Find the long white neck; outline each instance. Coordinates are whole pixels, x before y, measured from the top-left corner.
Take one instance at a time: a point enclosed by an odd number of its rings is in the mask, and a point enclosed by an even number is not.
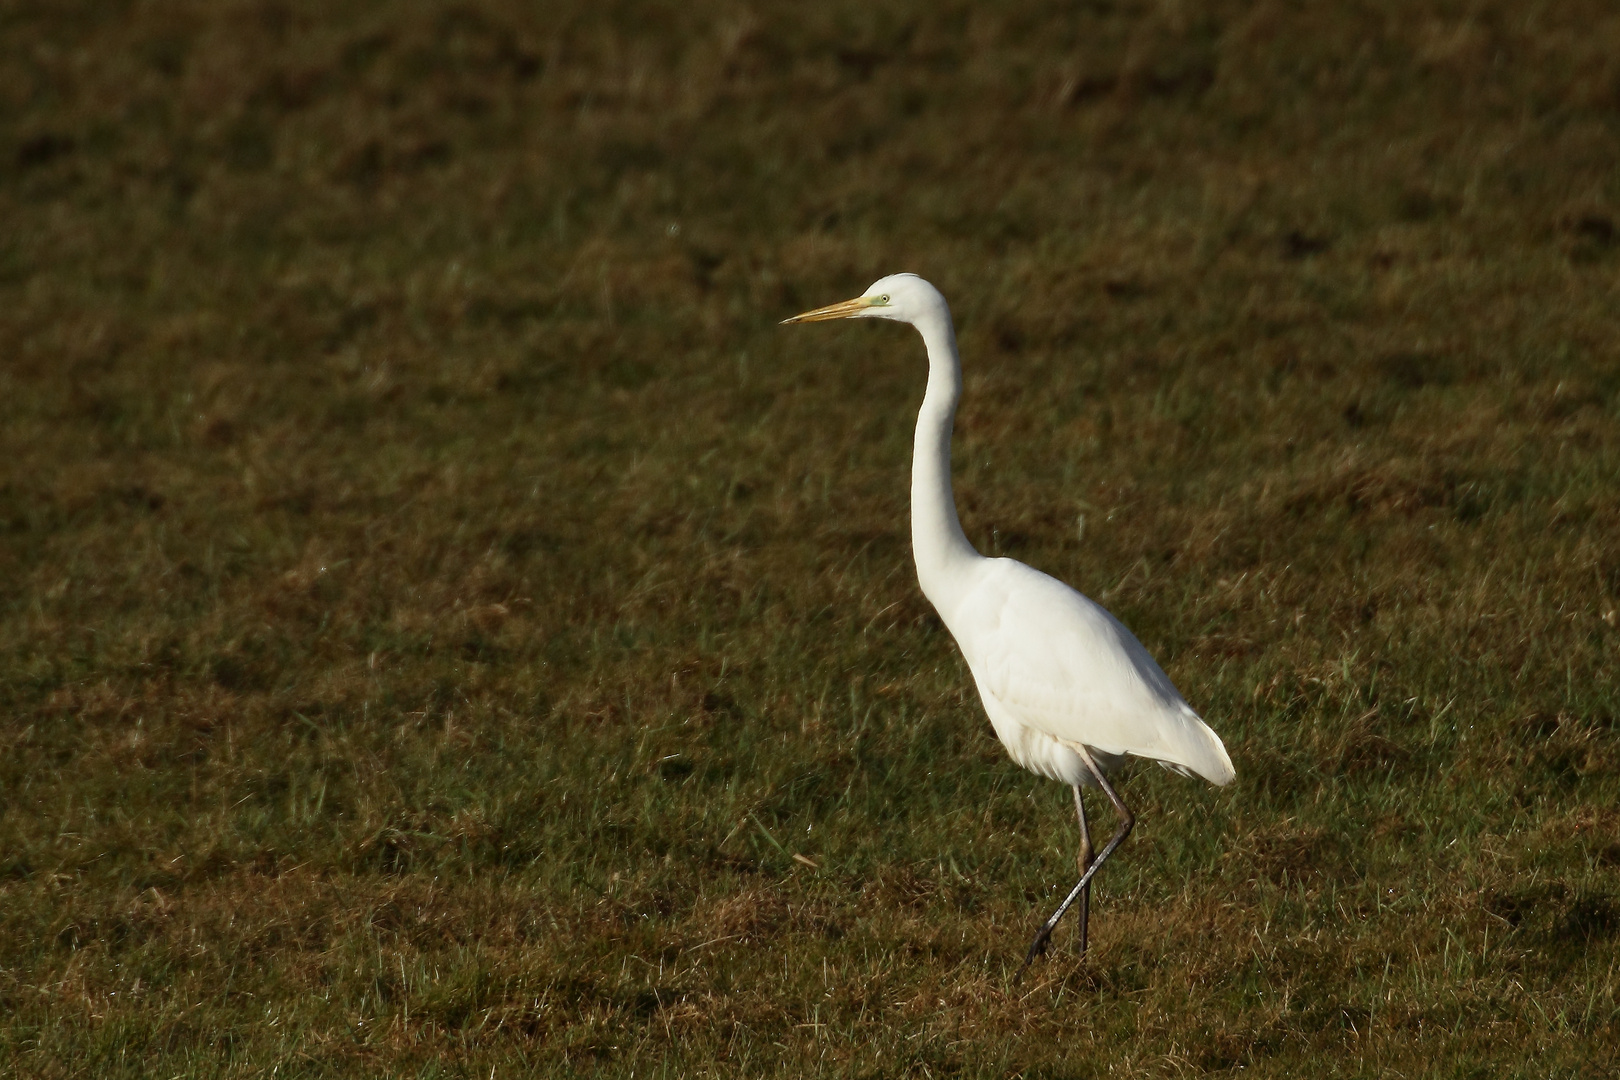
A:
[[[947,621],[961,588],[967,584],[964,572],[983,558],[966,539],[956,511],[952,487],[950,457],[954,415],[962,390],[960,363],[948,309],[942,308],[915,323],[924,341],[929,361],[929,378],[915,433],[912,479],[912,540],[919,581],[925,595]]]

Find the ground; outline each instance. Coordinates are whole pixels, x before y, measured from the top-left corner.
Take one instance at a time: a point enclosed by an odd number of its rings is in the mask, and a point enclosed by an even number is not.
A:
[[[1602,1077],[1620,1069],[1620,492],[1620,16],[1610,3],[930,2],[11,2],[0,22],[0,1068],[29,1077],[951,1076]],[[969,537],[1071,582],[1123,618],[1227,743],[1239,778],[1223,790],[1141,765],[1120,777],[1140,824],[1097,883],[1091,955],[1078,959],[1071,925],[1021,982],[1013,977],[1034,929],[1073,882],[1078,839],[1068,792],[1009,763],[911,572],[906,525],[910,427],[926,368],[915,334],[890,324],[776,325],[902,269],[933,279],[955,306],[967,380],[956,444],[956,490]]]

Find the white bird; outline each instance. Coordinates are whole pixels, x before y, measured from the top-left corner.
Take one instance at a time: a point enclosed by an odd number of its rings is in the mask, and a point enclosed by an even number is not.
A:
[[[880,318],[913,324],[924,340],[930,372],[915,434],[912,480],[912,543],[920,587],[956,641],[971,672],[994,730],[1014,761],[1028,770],[1072,786],[1081,833],[1080,880],[1053,915],[1041,926],[1023,966],[1045,951],[1054,927],[1077,898],[1081,901],[1080,954],[1087,948],[1090,879],[1132,830],[1134,817],[1106,776],[1128,757],[1148,758],[1176,772],[1225,786],[1236,774],[1221,739],[1188,705],[1158,664],[1127,628],[1101,606],[1060,581],[1010,558],[985,558],[967,541],[956,511],[951,481],[950,450],[955,411],[962,391],[960,362],[948,305],[934,285],[911,273],[880,278],[860,297],[784,319],[785,324],[847,318]],[[1119,814],[1118,829],[1094,861],[1081,787],[1099,787]]]

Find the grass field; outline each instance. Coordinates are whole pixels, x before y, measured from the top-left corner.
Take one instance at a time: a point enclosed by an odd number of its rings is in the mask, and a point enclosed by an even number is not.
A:
[[[583,3],[3,1],[0,24],[0,1070],[26,1077],[1263,1077],[1610,1077],[1620,1066],[1620,14],[1610,2],[1435,2]],[[954,301],[968,382],[956,440],[957,497],[970,538],[1071,581],[1128,623],[1227,742],[1239,780],[1222,791],[1141,766],[1121,779],[1141,823],[1098,882],[1090,957],[1076,959],[1072,925],[1021,983],[1012,977],[1035,928],[1073,881],[1077,839],[1068,792],[1005,759],[951,642],[915,587],[906,526],[911,425],[925,370],[916,335],[888,324],[775,325],[902,269],[929,276]]]

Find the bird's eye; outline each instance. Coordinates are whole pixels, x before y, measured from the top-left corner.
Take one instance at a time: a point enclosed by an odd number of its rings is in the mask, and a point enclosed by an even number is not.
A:
[[[887,305],[890,301],[889,295],[885,294],[880,297],[880,303]]]

